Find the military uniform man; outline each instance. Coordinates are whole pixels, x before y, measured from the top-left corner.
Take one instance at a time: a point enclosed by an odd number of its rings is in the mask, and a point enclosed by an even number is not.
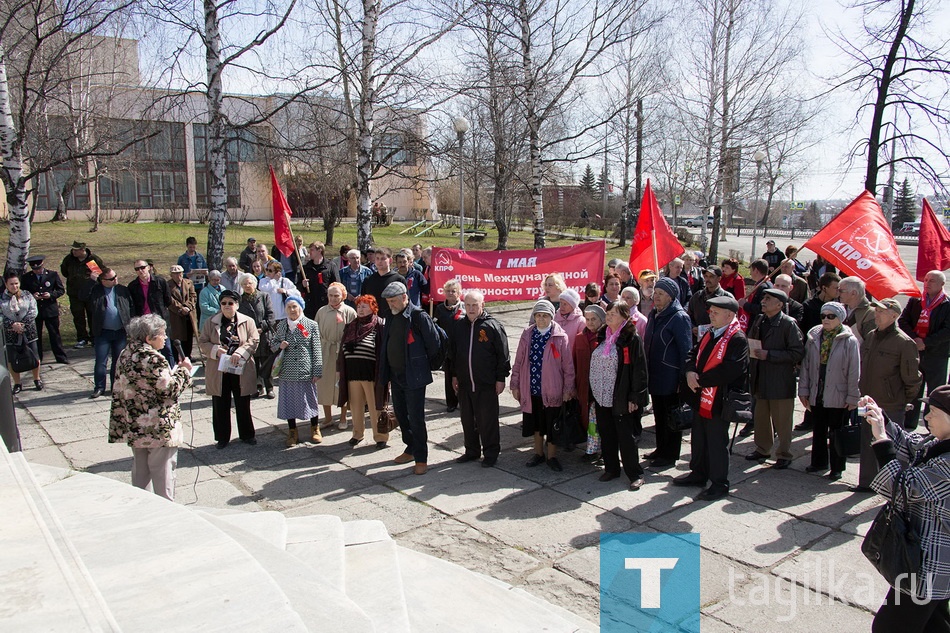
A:
[[[41,362],[44,354],[42,337],[44,324],[48,333],[50,347],[57,362],[63,364],[69,364],[62,342],[60,332],[60,322],[58,298],[65,294],[65,287],[61,278],[55,271],[45,269],[44,263],[46,258],[43,254],[27,258],[31,271],[20,276],[21,287],[32,294],[36,300],[38,309],[36,323],[38,339],[37,343],[39,357]]]

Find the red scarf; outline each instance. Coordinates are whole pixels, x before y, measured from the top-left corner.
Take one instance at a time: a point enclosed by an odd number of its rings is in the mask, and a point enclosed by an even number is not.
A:
[[[918,337],[922,339],[926,338],[929,328],[930,317],[932,310],[947,300],[945,293],[941,291],[941,293],[928,303],[925,294],[921,302],[921,312],[915,327],[915,331]]]
[[[729,342],[734,334],[741,329],[738,319],[734,319],[727,327],[724,333],[715,344],[709,357],[703,367],[702,371],[710,370],[720,365],[724,357]],[[713,418],[712,409],[719,386],[704,387],[701,392],[699,414],[701,418],[709,419]],[[702,357],[704,349],[713,337],[713,331],[708,330],[700,343],[697,358]]]

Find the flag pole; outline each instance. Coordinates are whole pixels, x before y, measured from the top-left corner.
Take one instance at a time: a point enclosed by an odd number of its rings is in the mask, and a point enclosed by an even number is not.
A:
[[[652,245],[652,249],[654,261],[654,273],[658,278],[660,274],[658,262],[658,254],[656,240],[656,231],[654,227],[651,231]]]

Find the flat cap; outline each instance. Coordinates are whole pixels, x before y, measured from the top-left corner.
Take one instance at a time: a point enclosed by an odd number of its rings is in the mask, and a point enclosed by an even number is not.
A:
[[[726,296],[714,297],[706,302],[708,306],[716,307],[730,310],[737,313],[739,310],[738,302],[731,296]]]
[[[407,287],[402,283],[398,281],[394,281],[387,285],[385,289],[382,291],[381,296],[384,299],[395,297],[402,295],[407,294]]]
[[[783,303],[787,304],[789,299],[788,295],[783,291],[779,289],[775,288],[764,289],[763,294],[765,295],[773,297],[782,301]]]
[[[898,315],[902,314],[902,309],[899,302],[893,298],[889,298],[885,299],[871,301],[871,305],[876,308],[881,308],[890,310]]]

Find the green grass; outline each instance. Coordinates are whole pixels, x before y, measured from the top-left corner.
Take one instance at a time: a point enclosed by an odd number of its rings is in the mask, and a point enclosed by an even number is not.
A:
[[[207,225],[191,224],[141,223],[137,224],[117,223],[102,224],[97,232],[89,232],[91,224],[86,221],[36,223],[32,224],[31,253],[47,255],[46,267],[57,271],[74,240],[84,241],[89,249],[117,272],[121,283],[127,283],[135,277],[132,265],[136,259],[152,259],[158,271],[165,276],[184,249],[187,236],[196,236],[202,254],[207,240]],[[411,223],[395,223],[391,226],[374,228],[373,237],[376,244],[396,249],[410,246],[418,242],[427,245],[458,248],[457,228],[438,228],[419,238],[410,233],[401,236],[399,232],[409,227]],[[247,237],[252,236],[269,247],[273,244],[273,225],[268,223],[249,225],[232,225],[227,228],[225,255],[237,257],[246,244]],[[345,223],[335,229],[333,245],[328,245],[327,252],[335,256],[342,244],[356,245],[356,224]],[[293,233],[302,237],[305,244],[315,240],[326,241],[320,222],[308,226],[294,222]],[[64,344],[75,343],[75,331],[68,310],[68,299],[64,297],[59,300]],[[497,240],[497,232],[493,226],[483,223],[479,229],[488,232],[483,242],[466,242],[467,250],[487,251],[494,250]],[[512,250],[533,248],[533,236],[530,230],[510,232],[508,248]],[[629,255],[629,245],[623,248],[612,245],[607,252],[605,261],[615,257],[626,260]],[[571,245],[577,243],[574,239],[549,237],[546,242],[550,247]],[[0,247],[0,261],[5,262],[7,247],[7,231],[3,231],[3,241]]]

